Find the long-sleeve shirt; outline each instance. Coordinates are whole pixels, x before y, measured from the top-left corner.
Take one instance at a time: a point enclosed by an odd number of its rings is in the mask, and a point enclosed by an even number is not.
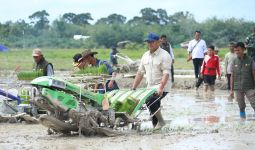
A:
[[[166,74],[170,75],[172,73],[170,73],[172,61],[171,57],[168,52],[167,52],[163,49],[159,47],[154,53],[150,53],[150,51],[145,52],[143,56],[142,57],[140,65],[138,69],[138,72],[143,75],[145,74],[146,75],[147,87],[150,88],[154,86],[158,86],[160,83],[164,74]],[[171,88],[171,82],[170,78],[169,78],[167,83],[164,88],[164,92],[169,92],[169,91]]]
[[[236,54],[234,53],[229,52],[225,55],[224,64],[225,64],[224,69],[225,74],[231,74],[231,65],[233,61],[236,57]]]
[[[52,65],[47,65],[47,76],[53,76],[54,74],[53,68]]]
[[[220,76],[221,72],[220,73],[219,57],[215,55],[210,55],[212,56],[206,55],[202,64],[201,69],[201,73],[204,75],[216,76],[218,72],[218,76]]]

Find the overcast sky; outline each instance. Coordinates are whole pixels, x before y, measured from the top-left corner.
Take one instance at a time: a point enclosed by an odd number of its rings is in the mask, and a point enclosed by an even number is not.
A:
[[[84,13],[88,12],[91,13],[93,19],[96,20],[100,18],[105,17],[113,13],[124,15],[128,20],[135,16],[140,16],[139,11],[143,8],[149,7],[155,9],[161,8],[166,10],[168,13],[168,15],[180,11],[188,11],[194,15],[196,20],[201,22],[207,18],[215,16],[219,18],[224,19],[232,17],[239,18],[243,18],[250,21],[255,21],[255,10],[254,8],[255,4],[255,0],[0,0],[1,3],[0,8],[0,22],[3,23],[10,20],[12,21],[16,21],[19,19],[24,19],[27,21],[29,21],[27,17],[37,11],[46,10],[50,15],[49,20],[52,21],[65,13],[72,12],[77,14],[80,13]]]

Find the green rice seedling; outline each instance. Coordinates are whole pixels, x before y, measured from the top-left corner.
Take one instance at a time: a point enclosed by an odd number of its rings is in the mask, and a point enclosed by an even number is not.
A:
[[[108,74],[108,71],[106,66],[105,65],[101,65],[98,67],[87,67],[76,72],[74,73],[77,74],[86,74],[95,75]]]
[[[32,80],[38,77],[43,76],[43,73],[41,71],[31,72],[25,71],[27,72],[20,72],[17,74],[17,78],[20,80]]]

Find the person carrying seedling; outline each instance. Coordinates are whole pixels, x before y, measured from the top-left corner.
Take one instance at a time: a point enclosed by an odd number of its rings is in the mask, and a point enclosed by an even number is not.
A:
[[[44,76],[50,76],[54,75],[53,65],[47,61],[46,60],[44,57],[42,52],[41,49],[37,48],[33,50],[32,54],[34,61],[35,62],[33,66],[33,70],[38,71],[42,71]]]
[[[217,73],[218,75],[218,79],[221,79],[221,75],[219,61],[219,57],[215,55],[215,47],[213,46],[209,46],[207,49],[207,55],[205,57],[201,67],[201,76],[204,80],[204,84],[205,88],[204,89],[206,93],[209,87],[210,89],[210,91],[214,91],[214,87]]]
[[[98,53],[96,52],[92,52],[91,50],[87,49],[82,52],[82,58],[79,59],[77,67],[81,69],[85,68],[89,66],[96,67],[101,67],[99,66],[104,65],[107,69],[108,74],[112,76],[112,78],[111,79],[106,81],[105,86],[101,84],[98,85],[99,93],[104,93],[108,91],[113,91],[111,90],[119,89],[119,88],[115,80],[116,75],[117,75],[115,71],[113,69],[111,65],[107,61],[98,59],[93,56]],[[106,88],[105,89],[105,90],[102,89]]]

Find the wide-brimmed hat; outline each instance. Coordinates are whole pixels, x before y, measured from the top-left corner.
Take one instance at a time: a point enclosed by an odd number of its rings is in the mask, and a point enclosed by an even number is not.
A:
[[[37,48],[33,50],[32,55],[33,56],[37,57],[38,56],[43,56],[43,54],[41,50],[42,49]]]
[[[93,56],[96,54],[98,54],[98,52],[93,52],[89,49],[87,49],[83,51],[82,54],[82,59],[77,60],[79,61],[79,62],[85,58],[86,57],[90,55]]]

